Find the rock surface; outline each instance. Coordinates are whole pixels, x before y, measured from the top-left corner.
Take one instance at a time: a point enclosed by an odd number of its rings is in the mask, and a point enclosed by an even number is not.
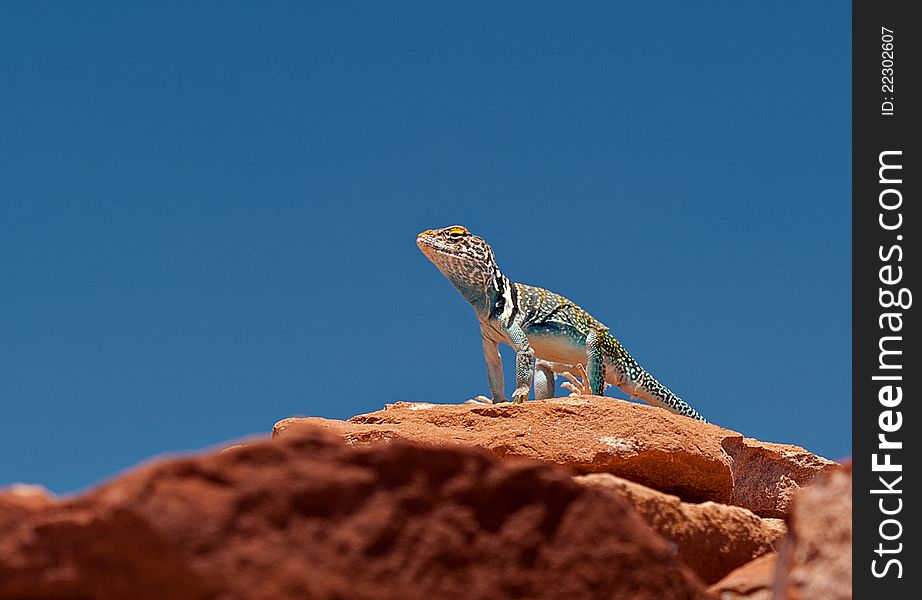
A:
[[[17,525],[20,520],[51,506],[54,502],[49,492],[40,486],[19,484],[15,484],[5,489],[0,489],[0,539],[6,537]]]
[[[226,451],[157,462],[127,473],[84,495],[56,502],[7,493],[0,496],[0,599],[241,599],[552,598],[593,599],[710,597],[695,576],[677,559],[669,544],[647,526],[626,500],[575,482],[564,470],[531,461],[502,464],[475,448],[427,447],[402,442],[356,448],[320,431],[299,427],[276,441],[255,441]]]
[[[847,465],[823,474],[810,485],[795,495],[787,522],[789,531],[779,544],[780,550],[757,559],[741,567],[710,587],[709,591],[723,600],[811,600],[817,598],[833,600],[844,600],[852,598],[852,543],[851,468]]]
[[[776,597],[792,600],[809,600],[817,597],[826,600],[850,599],[852,580],[852,487],[851,468],[849,466],[826,473],[813,484],[797,494],[788,520],[789,533],[781,544],[774,586]]]
[[[777,553],[770,553],[756,559],[732,572],[723,579],[709,588],[711,592],[722,600],[772,600],[772,587],[775,574],[777,559]]]
[[[746,509],[710,502],[698,504],[685,503],[678,498],[608,474],[592,474],[575,477],[581,483],[606,490],[618,497],[626,499],[658,534],[676,544],[679,558],[696,572],[706,584],[715,583],[733,570],[775,549],[775,544],[785,533],[786,529],[781,519],[761,518]]]
[[[811,482],[817,474],[828,471],[838,464],[832,461],[812,454],[797,446],[764,442],[739,436],[725,438],[722,443],[724,450],[733,458],[734,486],[730,504],[746,507],[762,516],[783,517],[787,514],[793,495],[806,484]]]
[[[444,598],[650,598],[803,599],[851,597],[851,471],[796,446],[767,443],[644,405],[588,396],[509,405],[444,405],[399,403],[346,421],[313,418],[281,420],[273,429],[274,440],[254,440],[195,457],[164,460],[136,469],[78,497],[57,500],[37,486],[16,486],[0,491],[0,600],[154,598],[233,600],[270,598],[345,599]]]
[[[659,408],[612,398],[584,396],[498,405],[439,405],[424,403],[395,403],[382,410],[341,421],[317,418],[292,418],[277,422],[272,435],[280,438],[303,427],[321,426],[342,436],[352,445],[399,439],[435,444],[461,444],[481,447],[504,459],[532,458],[562,466],[577,474],[607,472],[693,502],[711,501],[742,506],[761,516],[781,517],[786,514],[792,494],[819,473],[837,464],[796,446],[760,442],[723,428],[675,415]]]

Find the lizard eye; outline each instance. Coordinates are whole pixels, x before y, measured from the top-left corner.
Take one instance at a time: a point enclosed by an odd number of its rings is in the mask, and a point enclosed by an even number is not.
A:
[[[448,229],[448,233],[452,236],[457,237],[468,233],[468,231],[465,227],[455,226]]]

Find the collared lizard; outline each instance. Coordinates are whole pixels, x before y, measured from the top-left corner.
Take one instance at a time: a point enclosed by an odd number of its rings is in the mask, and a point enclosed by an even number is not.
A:
[[[423,232],[417,236],[417,246],[451,282],[474,309],[480,324],[483,348],[492,398],[478,397],[481,402],[506,403],[502,362],[498,345],[504,343],[516,349],[516,386],[512,402],[522,403],[528,396],[533,381],[537,400],[553,397],[555,389],[555,372],[572,380],[562,385],[575,393],[603,395],[606,384],[615,385],[631,397],[694,419],[706,421],[701,414],[659,382],[639,365],[602,323],[567,298],[541,288],[513,282],[500,271],[489,243],[462,227],[457,225]],[[571,375],[571,371],[579,371],[581,379]]]

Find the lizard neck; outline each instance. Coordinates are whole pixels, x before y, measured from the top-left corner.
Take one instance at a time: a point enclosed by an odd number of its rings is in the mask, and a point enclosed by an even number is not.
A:
[[[500,270],[495,260],[492,249],[484,242],[478,238],[481,245],[476,253],[442,248],[435,244],[425,242],[419,245],[424,253],[452,284],[473,308],[479,320],[486,321],[492,316],[498,302],[502,302],[503,296],[509,298],[515,287]]]
[[[472,276],[471,270],[463,273],[444,271],[445,274],[459,292],[472,307],[480,320],[486,320],[502,311],[504,301],[508,301],[512,288],[512,283],[494,263],[478,270],[478,276]]]
[[[472,282],[466,279],[451,279],[454,286],[472,307],[479,318],[483,320],[490,316],[497,302],[501,300],[503,289],[503,282],[508,280],[500,273],[499,278],[493,277],[488,278],[485,282]]]
[[[478,316],[484,315],[488,314],[493,300],[490,290],[481,285],[473,284],[468,281],[451,281],[467,302],[471,304]]]

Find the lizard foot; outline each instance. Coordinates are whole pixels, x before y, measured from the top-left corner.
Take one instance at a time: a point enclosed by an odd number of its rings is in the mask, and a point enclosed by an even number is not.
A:
[[[464,402],[465,404],[484,405],[489,405],[507,403],[510,401],[504,398],[499,400],[495,400],[482,395],[479,395],[474,398],[469,399]]]
[[[577,364],[576,368],[578,375],[573,375],[568,370],[561,373],[562,376],[569,380],[565,382],[561,383],[561,387],[571,391],[570,396],[593,395],[588,382],[588,377],[582,364]]]
[[[482,395],[479,395],[474,398],[466,400],[464,403],[467,404],[473,404],[477,405],[488,404],[494,404],[492,399]]]
[[[522,403],[527,400],[530,389],[529,387],[521,387],[516,389],[513,393],[513,403],[518,404]]]

